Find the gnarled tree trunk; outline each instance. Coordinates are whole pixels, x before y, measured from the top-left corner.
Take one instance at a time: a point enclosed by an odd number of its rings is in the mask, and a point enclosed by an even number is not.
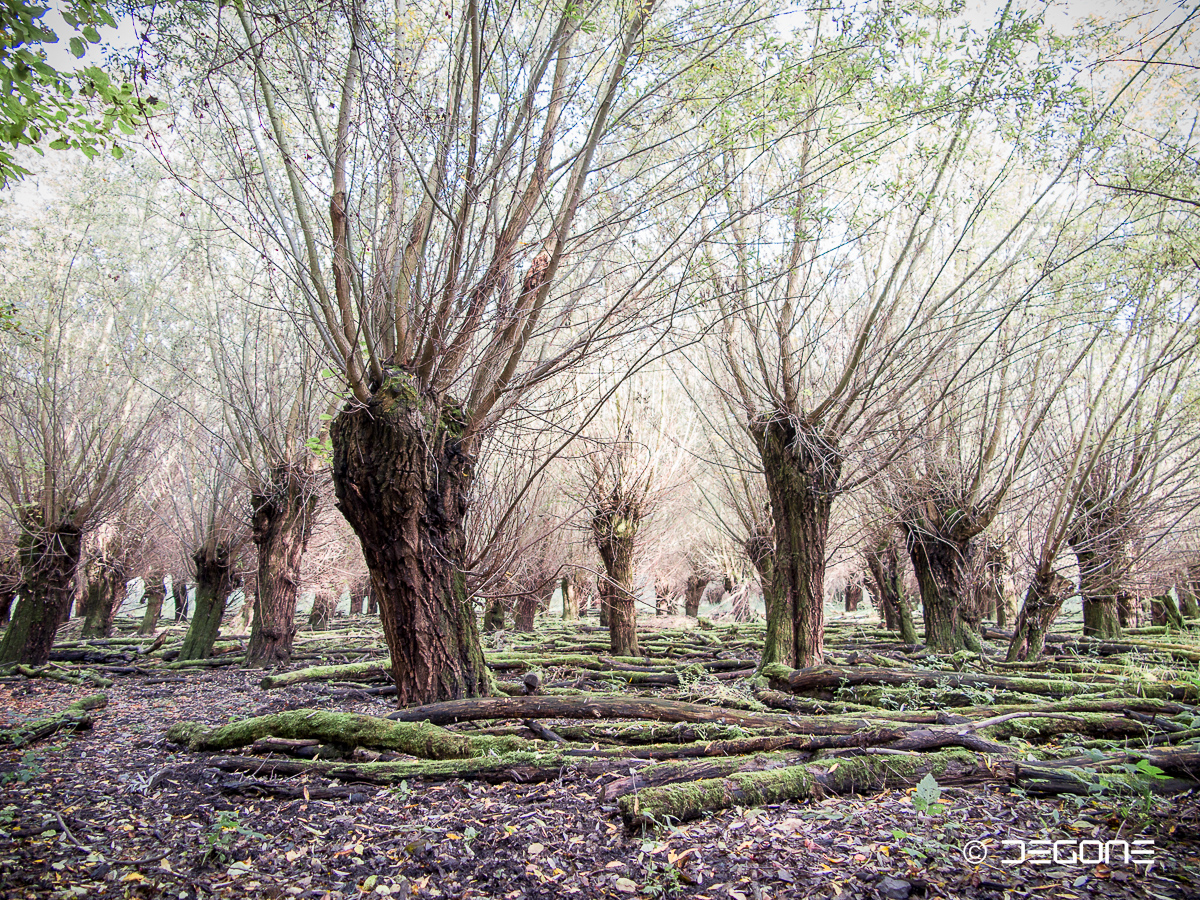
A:
[[[907,545],[920,590],[924,615],[926,644],[931,649],[942,652],[953,652],[967,648],[972,643],[967,634],[968,628],[963,616],[963,608],[970,598],[971,540],[953,540],[931,532],[918,525],[904,523]]]
[[[127,579],[125,568],[118,559],[101,551],[85,565],[86,581],[83,606],[84,622],[81,634],[82,638],[103,638],[111,636],[116,615]]]
[[[153,634],[157,627],[165,597],[165,573],[161,570],[155,570],[145,577],[145,588],[146,610],[138,634],[147,635]]]
[[[890,535],[885,542],[870,545],[865,554],[867,566],[884,611],[885,623],[889,630],[899,630],[903,642],[912,645],[918,642],[910,608],[904,595],[903,576],[895,540]]]
[[[222,542],[210,540],[193,555],[196,571],[196,588],[195,609],[178,657],[180,661],[203,659],[209,658],[219,633],[221,621],[229,595],[233,589],[234,574],[229,549]]]
[[[518,596],[515,606],[513,630],[524,633],[532,633],[538,608],[538,594],[534,591],[528,590],[523,592]]]
[[[189,588],[183,579],[173,576],[172,583],[173,616],[176,623],[180,623],[188,618],[189,612]]]
[[[708,580],[694,574],[687,577],[685,589],[685,613],[688,617],[697,618],[700,604]]]
[[[250,666],[267,666],[286,662],[290,657],[296,629],[295,616],[300,584],[300,566],[311,532],[317,501],[312,474],[304,464],[276,467],[265,490],[251,495],[252,537],[257,550],[257,589],[253,611],[254,615],[246,662]]]
[[[1044,649],[1045,636],[1065,600],[1072,590],[1072,584],[1057,573],[1043,571],[1036,574],[1027,592],[1016,621],[1014,634],[1007,653],[1007,662],[1022,660],[1036,661]]]
[[[633,591],[633,572],[634,538],[638,522],[630,521],[618,514],[605,516],[604,511],[597,511],[593,517],[593,536],[605,566],[607,576],[601,586],[602,611],[607,606],[607,622],[610,634],[610,651],[615,656],[640,656],[637,640],[635,598]]]
[[[776,548],[775,575],[780,596],[792,612],[795,665],[802,668],[823,663],[824,608],[824,577],[830,512],[842,465],[842,454],[815,427],[804,421],[780,413],[758,417],[749,427],[760,456],[770,496]]]
[[[479,696],[487,692],[489,679],[463,569],[466,546],[464,522],[474,475],[474,459],[462,440],[466,420],[453,404],[417,394],[407,374],[394,369],[366,404],[348,403],[332,423],[333,477],[339,507],[358,535],[380,604],[384,634],[390,650],[398,701],[403,706]]]
[[[768,523],[760,523],[744,544],[745,551],[758,574],[763,594],[766,617],[766,626],[760,667],[775,663],[795,668],[795,643],[793,629],[795,614],[791,607],[789,594],[780,589],[777,577],[775,553],[776,549],[772,531]]]
[[[64,620],[73,600],[74,584],[82,547],[82,533],[76,525],[60,523],[52,528],[24,525],[18,540],[18,559],[22,578],[18,587],[19,599],[10,624],[0,644],[0,663],[23,663],[36,666],[44,665],[48,660],[57,629]]]
[[[1075,555],[1080,575],[1080,591],[1083,607],[1083,631],[1085,635],[1107,639],[1118,638],[1121,633],[1120,598],[1123,592],[1123,581],[1129,567],[1127,540],[1128,528],[1123,527],[1123,517],[1120,506],[1102,505],[1085,506],[1073,522],[1069,542]]]
[[[483,622],[484,631],[489,633],[504,630],[505,626],[505,609],[503,601],[498,596],[486,600]]]
[[[579,598],[574,575],[570,573],[565,573],[560,580],[560,587],[562,598],[562,606],[563,610],[562,617],[564,621],[574,621],[580,618]]]

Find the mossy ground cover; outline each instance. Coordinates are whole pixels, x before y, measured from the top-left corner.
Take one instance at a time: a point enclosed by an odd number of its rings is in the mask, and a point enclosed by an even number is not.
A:
[[[738,758],[714,757],[707,778],[690,777],[706,758],[630,762],[642,748],[701,747],[751,736],[732,726],[586,720],[541,722],[564,733],[562,745],[538,741],[538,752],[508,752],[536,741],[521,721],[473,721],[418,731],[427,751],[444,736],[480,755],[437,762],[404,754],[406,737],[380,721],[395,707],[374,681],[308,681],[264,691],[261,672],[234,665],[182,672],[139,657],[133,665],[80,663],[113,679],[89,732],[59,732],[37,743],[0,752],[0,897],[274,897],[517,897],[873,898],[882,896],[1007,898],[1012,896],[1179,898],[1200,896],[1200,799],[1188,792],[1159,797],[1141,787],[1153,782],[1132,763],[1084,780],[1081,794],[1028,796],[1004,774],[1015,759],[1081,758],[1176,735],[1184,750],[1191,745],[1192,706],[1151,698],[1127,701],[1129,716],[1112,712],[1111,700],[1091,699],[1074,711],[1075,731],[1048,715],[1013,719],[987,729],[1008,751],[1002,759],[950,746],[913,754],[838,747],[804,761],[793,751],[758,754],[760,773],[738,771]],[[702,663],[754,654],[755,627],[646,633],[647,663],[686,674],[678,686],[628,687],[629,694],[722,705],[745,711],[789,715],[763,704],[764,686],[744,678],[721,680]],[[882,685],[885,702],[846,709],[844,698],[792,697],[806,706],[796,719],[866,717],[873,708],[890,724],[924,717],[934,730],[1023,709],[1029,697],[1000,708],[973,689],[953,698]],[[599,660],[604,651],[579,651],[597,635],[551,625],[530,636],[502,635],[488,651],[511,663],[517,653],[536,655],[543,682],[581,677],[570,656]],[[12,677],[0,683],[0,727],[11,727],[57,714],[95,688],[47,678]],[[842,665],[858,652],[864,665],[999,671],[975,659],[909,660],[886,633],[860,625],[831,628],[830,653]],[[295,722],[309,716],[325,730],[348,716],[372,717],[332,749],[350,758],[312,763],[250,750],[241,739],[306,733]],[[378,649],[378,637],[362,622],[349,630],[306,637],[293,667],[345,664]],[[697,816],[631,817],[629,809],[646,810],[676,788],[714,800]],[[167,739],[217,733],[232,722],[241,746],[204,751]],[[326,777],[329,765],[391,770],[387,785]],[[1153,841],[1154,865],[1126,865],[1117,858],[1121,840]],[[1058,841],[1059,862],[1014,864],[1020,846],[1037,849],[1036,841]],[[1161,650],[1155,682],[1184,683],[1193,673]],[[665,782],[610,794],[605,789],[639,772],[648,783],[656,766]],[[1141,729],[1112,739],[1095,737],[1114,716]],[[349,745],[376,742],[373,727],[387,732],[379,761]],[[957,761],[994,767],[961,780],[944,765]],[[1110,854],[1108,863],[1070,861],[1081,848]],[[1046,713],[1070,709],[1073,698],[1037,699]],[[1103,664],[1124,677],[1137,669],[1110,655]],[[639,744],[629,732],[640,727],[654,740]],[[294,765],[293,774],[271,774],[271,764]],[[515,683],[526,666],[497,673]],[[471,778],[491,762],[487,782]],[[913,784],[929,772],[935,787]],[[243,760],[235,771],[221,759]],[[321,733],[322,747],[339,736]]]

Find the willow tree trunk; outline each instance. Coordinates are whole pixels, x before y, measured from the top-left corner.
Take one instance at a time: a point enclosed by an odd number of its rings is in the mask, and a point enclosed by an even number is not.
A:
[[[1046,634],[1072,589],[1072,584],[1056,572],[1037,572],[1027,592],[1021,609],[1016,619],[1014,634],[1007,651],[1007,661],[1012,662],[1023,660],[1034,661],[1039,658],[1044,648]]]
[[[1069,541],[1075,555],[1080,576],[1080,591],[1083,607],[1083,631],[1084,635],[1106,639],[1118,638],[1121,633],[1120,599],[1124,589],[1122,584],[1129,565],[1126,531],[1108,515],[1085,512],[1074,522]],[[1101,513],[1112,513],[1106,507]]]
[[[781,600],[792,613],[795,665],[802,668],[823,663],[824,609],[824,581],[830,510],[841,472],[842,454],[814,426],[780,413],[776,416],[761,416],[751,423],[750,431],[758,449],[770,497],[775,539],[775,579]]]
[[[888,539],[886,543],[870,546],[865,554],[867,565],[884,611],[889,630],[899,630],[903,642],[912,646],[918,642],[910,608],[904,595],[903,578],[897,549],[894,539]]]
[[[276,467],[265,491],[251,495],[252,537],[257,550],[257,589],[253,611],[253,621],[246,660],[248,666],[267,666],[285,663],[290,659],[296,628],[295,616],[301,577],[301,563],[311,534],[317,499],[311,472],[303,465]]]
[[[484,631],[489,633],[504,630],[505,626],[505,609],[503,601],[499,598],[490,598],[486,602],[483,620]]]
[[[328,629],[332,623],[336,609],[337,599],[331,591],[325,590],[317,590],[314,594],[312,606],[309,613],[308,622],[310,630],[317,631],[323,631]]]
[[[525,591],[518,596],[515,606],[513,630],[522,633],[533,633],[538,605],[538,594],[533,591]]]
[[[150,573],[145,580],[145,588],[146,610],[141,624],[138,633],[142,635],[149,635],[155,633],[165,598],[165,590],[164,573],[160,570]]]
[[[638,523],[629,521],[618,515],[609,516],[598,513],[593,517],[593,537],[605,566],[606,576],[601,587],[602,610],[607,606],[607,620],[610,636],[610,650],[613,656],[639,656],[640,652],[637,640],[635,598],[633,591],[633,562],[635,538]]]
[[[196,572],[196,594],[194,611],[178,657],[180,661],[206,659],[211,655],[213,647],[219,634],[221,621],[228,598],[233,588],[234,573],[228,548],[221,543],[209,541],[193,555]]]
[[[760,667],[775,663],[795,668],[795,643],[793,629],[795,614],[790,605],[790,598],[780,587],[777,577],[774,538],[769,528],[760,527],[753,530],[749,538],[745,541],[744,548],[759,577],[765,605],[766,625]]]
[[[333,476],[339,508],[358,535],[380,605],[384,634],[389,647],[400,706],[485,695],[490,682],[464,572],[466,545],[464,525],[474,474],[474,459],[462,440],[466,421],[456,407],[417,394],[408,375],[394,370],[366,404],[349,402],[332,422]]]
[[[68,524],[61,524],[53,528],[23,528],[18,540],[18,557],[21,573],[16,610],[0,644],[0,663],[21,663],[37,666],[44,665],[48,660],[57,629],[65,619],[73,599],[75,578],[82,548],[82,536],[78,527]]]
[[[99,553],[85,565],[86,583],[83,608],[84,622],[81,634],[82,638],[105,638],[111,636],[116,616],[126,581],[126,571],[119,561],[104,553]]]
[[[972,642],[967,633],[968,627],[961,614],[970,594],[971,544],[970,539],[958,541],[932,533],[921,526],[904,523],[906,541],[920,591],[924,615],[926,644],[932,651],[951,652],[966,649]]]
[[[580,618],[579,598],[573,574],[568,573],[563,575],[560,581],[560,587],[562,598],[562,618],[566,621],[574,621]]]
[[[687,577],[685,592],[685,613],[688,617],[697,618],[701,600],[708,580],[694,574]]]
[[[186,620],[189,614],[189,590],[186,582],[179,578],[172,576],[172,585],[173,614],[176,624]]]
[[[21,578],[17,557],[14,555],[6,559],[0,559],[0,628],[6,627],[9,623],[11,614],[12,602],[16,598]]]

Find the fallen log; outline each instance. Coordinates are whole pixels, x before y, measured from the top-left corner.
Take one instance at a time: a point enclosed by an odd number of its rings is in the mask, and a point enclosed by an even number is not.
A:
[[[795,670],[776,664],[764,667],[763,673],[775,685],[796,693],[861,685],[888,685],[931,688],[988,688],[1048,697],[1063,697],[1081,693],[1084,687],[1093,686],[1090,681],[991,675],[982,673],[952,672],[933,670],[896,670],[868,667],[842,668],[828,665]],[[1132,685],[1138,696],[1162,699],[1184,700],[1195,694],[1190,685],[1165,683],[1149,684],[1139,683]],[[1095,682],[1094,686],[1102,690],[1120,689],[1126,685],[1106,680]]]
[[[175,723],[167,732],[167,739],[173,743],[185,744],[193,751],[225,750],[248,745],[269,737],[296,740],[314,740],[347,750],[359,747],[394,751],[431,760],[458,759],[534,748],[538,743],[515,737],[462,736],[433,725],[391,721],[369,716],[320,710],[298,709],[248,719],[211,729],[194,722]]]
[[[707,722],[753,728],[775,728],[794,733],[822,734],[849,733],[867,726],[865,722],[830,723],[819,719],[800,720],[793,717],[753,713],[687,702],[647,698],[632,698],[615,695],[592,697],[568,697],[536,695],[521,697],[481,698],[449,701],[404,709],[390,714],[389,719],[402,722],[429,722],[436,725],[483,719],[601,719],[647,719],[666,722]]]
[[[94,720],[89,712],[106,707],[108,701],[105,694],[95,694],[80,699],[72,703],[59,713],[23,724],[11,729],[0,730],[0,747],[22,747],[42,739],[62,730],[86,730],[92,727]]]
[[[995,777],[990,768],[974,754],[964,750],[952,750],[934,753],[894,754],[818,760],[766,771],[735,773],[726,777],[651,788],[622,796],[617,804],[628,828],[653,827],[696,818],[706,813],[735,806],[759,806],[778,802],[816,799],[825,795],[865,792],[914,785],[929,773],[942,784],[964,784],[990,780]]]
[[[311,667],[267,676],[261,680],[260,685],[263,689],[271,689],[318,681],[355,681],[375,678],[382,679],[390,676],[391,660],[372,660],[344,665]]]

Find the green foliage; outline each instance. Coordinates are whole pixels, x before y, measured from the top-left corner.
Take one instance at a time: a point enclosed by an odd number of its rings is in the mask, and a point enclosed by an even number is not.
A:
[[[205,861],[214,857],[221,863],[227,862],[231,857],[229,852],[240,837],[249,837],[261,840],[267,840],[265,835],[248,828],[240,823],[238,811],[222,812],[217,820],[204,836],[205,842],[208,846],[205,855]]]
[[[135,97],[131,83],[116,84],[102,68],[90,65],[74,73],[61,72],[49,64],[41,45],[57,43],[60,37],[42,21],[50,7],[36,0],[3,0],[3,11],[0,15],[0,179],[6,184],[29,173],[13,157],[12,149],[27,145],[40,154],[43,142],[53,149],[78,149],[90,158],[106,148],[117,159],[126,153],[117,135],[131,135],[157,102],[154,98],[144,101]],[[74,57],[83,57],[88,45],[102,41],[97,26],[116,27],[116,22],[103,4],[94,0],[70,0],[59,10],[67,25],[78,32],[67,41]]]
[[[941,796],[941,789],[932,774],[926,774],[917,785],[911,801],[915,809],[922,812],[936,812],[936,805],[939,801]]]
[[[40,756],[37,751],[31,750],[23,753],[19,766],[13,771],[0,773],[0,786],[16,781],[26,785],[36,777],[44,772],[44,768],[40,764]]]

